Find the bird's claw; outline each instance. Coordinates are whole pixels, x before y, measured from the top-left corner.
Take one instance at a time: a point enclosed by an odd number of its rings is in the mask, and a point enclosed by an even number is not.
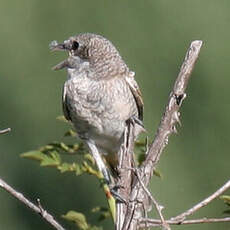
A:
[[[110,184],[109,188],[110,186],[110,191],[113,197],[116,201],[116,202],[121,203],[127,203],[127,201],[118,193],[118,189],[122,187],[123,186],[118,185],[112,186]]]

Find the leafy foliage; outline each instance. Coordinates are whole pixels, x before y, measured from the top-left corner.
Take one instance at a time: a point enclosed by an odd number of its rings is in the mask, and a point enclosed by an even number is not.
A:
[[[100,214],[98,220],[101,221],[111,217],[111,216],[110,212],[108,208],[104,207],[96,206],[98,207],[93,208],[91,211],[94,213],[98,213]]]
[[[77,227],[81,230],[102,230],[102,228],[101,227],[93,226],[89,225],[87,222],[85,215],[81,213],[74,211],[70,210],[72,211],[68,211],[65,215],[62,215],[63,218],[69,221],[74,222]]]
[[[103,184],[104,182],[102,175],[96,168],[94,159],[87,151],[84,146],[83,142],[75,140],[77,141],[72,144],[68,144],[63,141],[59,142],[55,141],[45,145],[35,150],[30,151],[22,154],[20,156],[27,159],[38,161],[42,167],[49,167],[56,168],[60,173],[73,172],[77,176],[81,175],[85,173],[96,176],[101,182],[105,193],[107,193],[109,188],[107,184]],[[61,216],[68,221],[74,222],[77,227],[82,230],[101,230],[101,227],[92,226],[88,223],[84,214],[72,210]],[[101,221],[111,217],[111,212],[114,215],[113,211],[111,210],[114,204],[112,200],[108,200],[108,202],[110,209],[103,207],[96,207],[92,209],[92,213],[99,213],[99,221]],[[138,141],[135,146],[136,158],[137,164],[140,165],[143,161],[145,159],[146,147],[147,146],[146,141]],[[64,137],[76,137],[76,132],[71,129],[64,133]],[[66,122],[65,118],[62,116],[60,116],[56,119]],[[77,155],[71,163],[70,160],[67,156],[72,156]],[[160,177],[160,173],[154,173]]]
[[[82,175],[80,174],[87,173],[93,175],[98,176],[99,172],[95,169],[95,164],[94,160],[90,154],[86,151],[82,142],[77,143],[73,144],[67,144],[63,142],[56,142],[56,141],[41,147],[37,150],[30,151],[25,153],[21,154],[21,157],[33,160],[39,161],[41,166],[48,167],[53,167],[57,169],[62,173],[67,172],[73,172],[77,175]],[[70,155],[77,154],[82,156],[82,160],[79,162],[64,162],[61,156],[64,154],[68,154]],[[71,133],[72,135],[74,131],[70,130],[66,133]]]
[[[96,176],[101,182],[101,173],[97,170],[95,166],[95,162],[92,156],[87,151],[84,146],[83,142],[77,142],[73,144],[68,144],[61,142],[54,141],[54,142],[48,144],[43,146],[36,150],[28,151],[30,152],[22,153],[20,156],[24,158],[34,160],[39,162],[41,167],[49,167],[56,168],[60,173],[73,172],[77,176],[81,175],[85,173]],[[84,214],[79,212],[73,211],[72,210],[61,216],[68,221],[74,222],[77,227],[81,230],[102,230],[102,227],[92,226],[88,223]],[[99,219],[102,220],[106,218],[110,218],[111,216],[110,212],[104,208],[97,207],[93,210],[100,210],[100,215]],[[67,155],[73,155],[80,156],[76,162],[77,158],[76,156],[73,162],[69,162],[62,159]],[[70,129],[63,135],[66,137],[71,137],[76,136],[76,133]]]

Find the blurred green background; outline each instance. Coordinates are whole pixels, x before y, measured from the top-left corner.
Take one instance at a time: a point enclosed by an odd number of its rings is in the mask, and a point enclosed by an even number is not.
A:
[[[27,0],[14,1],[0,0],[0,25],[1,29],[0,46],[0,129],[11,127],[13,132],[0,136],[0,176],[32,200],[40,198],[43,206],[55,216],[67,229],[75,229],[74,226],[62,220],[59,216],[69,210],[77,210],[85,213],[92,224],[97,224],[97,217],[86,211],[102,203],[106,205],[104,196],[97,181],[91,177],[77,177],[71,174],[61,174],[52,168],[42,168],[35,162],[20,158],[19,154],[36,148],[54,140],[63,140],[62,135],[70,127],[54,119],[61,114],[61,89],[66,77],[65,71],[54,72],[50,69],[65,57],[64,53],[51,53],[48,48],[50,41],[55,40],[62,41],[72,35],[82,32],[92,32],[100,34],[111,40],[120,51],[131,70],[136,71],[136,78],[142,90],[145,104],[145,124],[151,137],[153,137],[168,98],[169,93],[190,42],[195,39],[202,39],[204,43],[187,92],[187,97],[181,111],[182,127],[178,128],[178,134],[171,137],[162,157],[158,168],[163,173],[163,180],[154,177],[151,185],[154,196],[165,208],[164,214],[168,217],[178,214],[212,193],[220,186],[229,179],[230,171],[229,137],[230,115],[229,89],[230,79],[230,30],[230,4],[229,0],[182,0],[116,0],[84,0],[53,0],[49,1]],[[0,229],[4,230],[25,229],[51,229],[47,224],[4,191],[0,191]],[[207,207],[199,211],[194,217],[223,217],[224,204],[217,199]],[[174,226],[173,229],[198,230],[230,229],[230,223],[189,226]],[[102,223],[105,229],[112,229],[112,222],[106,221]]]

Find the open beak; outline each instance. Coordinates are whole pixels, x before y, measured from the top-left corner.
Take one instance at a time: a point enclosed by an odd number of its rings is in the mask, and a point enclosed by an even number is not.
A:
[[[52,52],[53,51],[64,51],[69,49],[67,48],[65,43],[59,43],[55,40],[53,41],[49,44],[49,47]]]
[[[71,49],[68,47],[68,43],[59,43],[55,40],[53,41],[49,44],[49,47],[52,52],[53,51],[68,51]],[[68,60],[69,59],[65,60],[59,63],[53,67],[51,68],[54,70],[59,70],[64,68],[69,67],[69,62]]]

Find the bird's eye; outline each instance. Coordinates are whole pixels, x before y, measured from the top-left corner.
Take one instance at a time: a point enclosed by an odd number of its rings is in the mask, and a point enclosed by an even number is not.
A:
[[[79,43],[77,41],[73,41],[72,48],[73,50],[77,50],[79,46]]]

